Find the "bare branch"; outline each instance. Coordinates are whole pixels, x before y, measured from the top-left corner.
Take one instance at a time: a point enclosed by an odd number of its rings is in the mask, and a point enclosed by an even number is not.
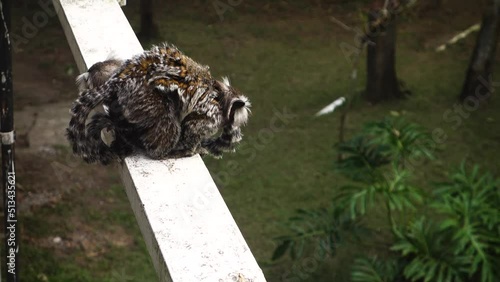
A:
[[[465,38],[472,33],[476,31],[479,31],[481,25],[479,24],[475,24],[464,31],[459,33],[456,35],[451,39],[445,43],[439,46],[435,49],[437,51],[435,52],[440,52],[445,51],[448,46],[452,45]]]

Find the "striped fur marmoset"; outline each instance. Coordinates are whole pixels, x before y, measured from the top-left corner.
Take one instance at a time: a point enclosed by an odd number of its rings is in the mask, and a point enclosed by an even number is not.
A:
[[[248,121],[250,102],[224,78],[220,81],[212,77],[207,66],[203,66],[185,55],[172,45],[164,44],[124,61],[113,59],[95,64],[88,71],[77,78],[80,94],[70,111],[72,115],[67,132],[67,137],[73,148],[73,152],[89,163],[99,162],[105,165],[118,158],[122,158],[137,152],[154,159],[176,158],[189,156],[199,153],[220,157],[223,152],[233,151],[235,145],[242,139],[241,128]],[[101,138],[102,129],[112,130],[115,138],[108,147]],[[86,121],[91,111],[101,103],[104,107],[104,113],[95,113],[87,125]]]

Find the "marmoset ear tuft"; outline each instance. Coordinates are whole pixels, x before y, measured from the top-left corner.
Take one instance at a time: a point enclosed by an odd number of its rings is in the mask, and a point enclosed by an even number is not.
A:
[[[78,76],[77,77],[75,81],[78,89],[79,93],[81,93],[86,90],[91,88],[93,88],[88,85],[89,81],[89,73],[87,72],[84,73]]]
[[[246,105],[245,101],[241,100],[235,100],[232,105],[232,109],[235,110],[239,109],[240,108],[245,106]]]
[[[222,81],[225,86],[229,87],[231,86],[229,78],[225,76],[226,77],[222,77]]]
[[[230,122],[235,126],[240,126],[246,124],[250,111],[249,106],[250,108],[250,103],[246,97],[242,96],[238,99],[234,99],[231,104],[230,112],[229,117]]]

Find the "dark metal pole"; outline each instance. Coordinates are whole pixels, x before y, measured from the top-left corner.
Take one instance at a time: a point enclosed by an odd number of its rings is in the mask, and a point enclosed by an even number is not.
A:
[[[17,282],[19,270],[18,255],[19,249],[18,240],[17,203],[16,179],[14,161],[14,133],[13,110],[12,71],[12,56],[9,32],[11,26],[10,17],[11,0],[0,0],[0,101],[1,107],[0,118],[0,127],[2,159],[4,215],[5,247],[5,254],[6,264],[3,266],[7,282]]]

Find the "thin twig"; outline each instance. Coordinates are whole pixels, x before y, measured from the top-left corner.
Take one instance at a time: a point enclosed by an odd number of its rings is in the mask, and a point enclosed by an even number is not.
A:
[[[330,20],[334,22],[343,28],[348,31],[354,31],[354,28],[348,26],[341,21],[332,16],[330,16]]]
[[[345,126],[347,118],[349,112],[352,108],[354,99],[360,94],[356,92],[356,82],[358,77],[357,72],[358,74],[358,64],[360,60],[361,54],[365,47],[367,42],[361,39],[359,49],[360,47],[360,52],[357,53],[353,61],[353,66],[351,76],[351,88],[353,92],[350,97],[346,97],[347,103],[342,109],[342,112],[340,117],[339,132],[339,144],[343,143],[345,138]],[[338,159],[339,161],[343,160],[343,155],[339,152]]]
[[[436,52],[440,52],[445,51],[448,46],[452,45],[465,38],[472,33],[476,31],[480,30],[481,25],[479,24],[475,24],[464,31],[459,33],[445,43],[441,45],[436,48]]]

